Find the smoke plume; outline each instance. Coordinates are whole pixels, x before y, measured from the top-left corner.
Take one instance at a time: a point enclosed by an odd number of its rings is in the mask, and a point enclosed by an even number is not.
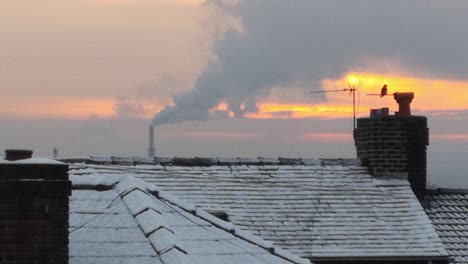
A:
[[[292,85],[299,84],[309,89],[325,78],[336,78],[350,70],[359,71],[385,71],[388,63],[397,64],[401,70],[411,69],[411,74],[428,74],[439,77],[466,78],[468,71],[466,63],[468,40],[468,35],[464,32],[468,25],[468,1],[380,1],[368,0],[346,1],[321,1],[299,0],[295,1],[275,0],[240,0],[234,1],[212,0],[206,5],[216,7],[218,11],[238,18],[242,24],[242,30],[232,29],[215,36],[213,50],[216,58],[199,77],[192,90],[173,96],[173,106],[167,106],[154,118],[153,125],[190,120],[205,120],[215,117],[242,116],[245,112],[256,111],[256,101],[268,96],[273,86],[289,89]],[[223,110],[209,111],[222,102],[227,103],[228,108]]]

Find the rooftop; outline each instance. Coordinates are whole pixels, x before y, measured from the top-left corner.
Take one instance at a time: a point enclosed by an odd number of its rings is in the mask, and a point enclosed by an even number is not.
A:
[[[104,173],[87,176],[75,173],[79,167],[71,166],[73,190],[70,202],[70,263],[74,264],[87,263],[118,264],[137,263],[169,264],[188,263],[273,263],[277,264],[298,263],[310,263],[309,261],[293,255],[255,236],[217,218],[199,209],[195,211],[193,206],[185,203],[160,190],[154,185],[125,174],[111,175]]]
[[[468,263],[468,190],[441,189],[431,190],[426,197],[425,206],[426,211],[450,256],[454,257],[453,263]]]
[[[101,176],[108,179],[113,177],[138,178],[147,184],[152,184],[162,193],[176,198],[179,204],[192,204],[182,207],[186,213],[214,211],[223,212],[231,223],[223,222],[226,230],[246,231],[265,240],[267,245],[286,250],[292,254],[316,261],[324,260],[401,258],[410,259],[439,259],[447,256],[447,252],[420,204],[414,195],[406,179],[395,177],[373,177],[356,160],[277,159],[256,158],[252,159],[192,158],[158,158],[154,160],[112,157],[98,158],[94,157],[87,159],[65,160],[72,164],[70,172],[75,185],[79,186],[82,179],[93,181]],[[97,181],[93,185],[97,187],[106,185]]]

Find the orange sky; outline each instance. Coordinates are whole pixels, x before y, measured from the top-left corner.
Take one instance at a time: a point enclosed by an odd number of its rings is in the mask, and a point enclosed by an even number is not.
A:
[[[11,97],[7,98],[3,97],[0,98],[0,115],[4,117],[25,118],[47,118],[84,119],[92,117],[97,117],[104,118],[115,117],[115,103],[113,99],[85,98],[61,97],[39,97]]]
[[[390,107],[391,114],[397,110],[398,106],[393,98],[392,94],[396,92],[415,92],[415,98],[412,104],[412,109],[417,110],[431,111],[436,110],[455,110],[468,109],[468,82],[457,80],[426,79],[395,75],[389,75],[373,73],[351,72],[338,79],[326,79],[321,82],[325,90],[331,90],[347,88],[348,83],[355,86],[359,90],[356,96],[357,112],[358,116],[364,116],[369,113],[369,109],[373,108]],[[349,92],[337,92],[335,93],[326,93],[328,100],[329,101],[317,104],[299,104],[292,102],[277,103],[263,102],[258,103],[259,113],[249,113],[247,116],[254,118],[270,118],[274,117],[285,118],[319,117],[324,118],[349,117],[352,113],[352,99],[349,95]],[[369,96],[366,94],[379,94],[382,85],[387,83],[389,95],[383,98],[379,96]]]
[[[359,92],[357,96],[358,116],[367,115],[370,108],[390,107],[392,113],[398,109],[392,95],[382,98],[375,96],[367,96],[368,93],[380,93],[380,89],[383,84],[387,84],[389,88],[389,93],[414,91],[416,96],[411,107],[415,110],[459,110],[468,108],[468,82],[455,80],[424,79],[392,75],[352,72],[337,80],[323,80],[322,84],[325,89],[339,89],[346,88],[348,83],[355,85]],[[38,97],[4,97],[0,99],[0,111],[5,116],[11,115],[18,118],[58,118],[81,119],[92,117],[112,118],[117,116],[116,99],[111,97],[105,98],[83,98],[60,96],[40,96]],[[248,113],[246,117],[255,118],[293,118],[316,117],[326,118],[347,117],[352,113],[351,99],[348,92],[340,92],[336,93],[327,93],[328,101],[320,103],[300,103],[292,101],[276,102],[261,101],[257,104],[259,113]],[[145,106],[143,110],[132,117],[150,118],[165,105],[157,105],[149,99],[140,99],[139,103]],[[225,105],[221,105],[218,109],[226,109]],[[313,93],[309,96],[313,98]]]
[[[345,87],[347,83],[351,83],[359,89],[361,96],[361,107],[367,109],[370,107],[379,107],[383,105],[387,105],[395,109],[396,104],[392,96],[388,96],[382,99],[378,96],[366,96],[367,93],[380,93],[380,89],[383,84],[388,84],[388,94],[399,92],[415,92],[415,97],[411,108],[425,110],[439,110],[462,109],[468,109],[468,81],[452,80],[415,78],[406,76],[351,72],[339,80],[323,80],[324,87],[331,89],[339,87]],[[331,100],[339,100],[343,101],[343,96],[340,98],[336,95],[330,96]]]

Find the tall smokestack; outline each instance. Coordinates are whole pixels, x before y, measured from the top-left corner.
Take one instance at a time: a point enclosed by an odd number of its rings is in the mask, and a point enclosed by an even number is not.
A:
[[[148,156],[149,158],[153,158],[155,156],[154,139],[154,128],[152,124],[151,124],[149,128],[149,141]]]

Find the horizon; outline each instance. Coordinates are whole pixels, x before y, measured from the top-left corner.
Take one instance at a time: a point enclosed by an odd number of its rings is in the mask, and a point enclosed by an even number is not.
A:
[[[163,157],[243,157],[250,158],[261,157],[276,158],[280,157],[291,158],[357,158],[352,135],[352,120],[348,118],[329,120],[309,118],[288,120],[280,119],[274,120],[270,119],[260,120],[246,118],[231,120],[217,120],[206,122],[188,122],[155,128],[156,156]],[[24,148],[34,150],[34,156],[53,158],[53,148],[58,149],[58,158],[85,158],[90,156],[107,157],[113,156],[128,157],[146,157],[148,148],[148,124],[151,120],[133,119],[93,119],[87,120],[16,120],[7,127],[3,127],[0,139],[4,144],[4,148]],[[428,185],[432,188],[468,188],[464,171],[468,170],[465,161],[468,156],[467,148],[468,138],[467,134],[444,134],[443,127],[447,121],[429,119],[428,174]],[[282,131],[271,132],[278,122],[282,122]],[[295,127],[300,129],[293,133]],[[320,130],[315,127],[321,125]],[[0,122],[5,126],[6,122]],[[433,128],[437,124],[439,128]]]

